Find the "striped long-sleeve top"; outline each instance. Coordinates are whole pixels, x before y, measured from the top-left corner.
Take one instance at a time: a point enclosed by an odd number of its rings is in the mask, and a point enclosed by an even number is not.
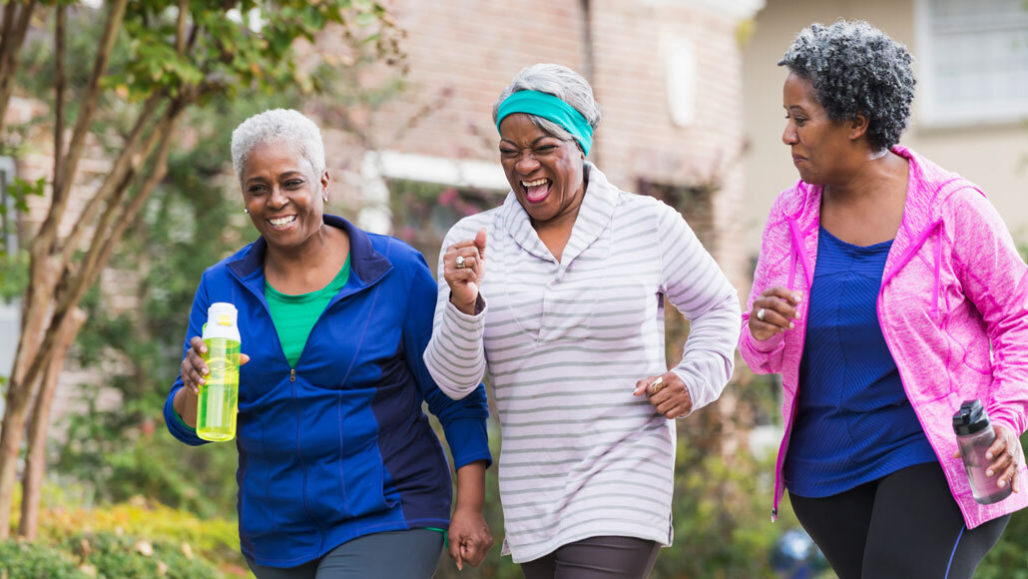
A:
[[[637,537],[669,545],[672,539],[671,513],[676,423],[657,413],[644,396],[632,396],[636,380],[666,372],[663,298],[675,305],[692,323],[682,359],[673,369],[688,388],[695,410],[717,399],[731,375],[740,317],[737,293],[678,212],[655,199],[619,191],[594,167],[587,164],[588,186],[570,238],[558,263],[540,239],[512,191],[499,208],[462,219],[448,232],[443,247],[474,236],[483,226],[487,229],[484,277],[479,289],[486,306],[475,316],[466,315],[449,303],[449,291],[439,262],[439,295],[432,338],[424,355],[427,367],[442,390],[456,399],[474,390],[488,369],[502,430],[499,481],[505,528],[504,551],[518,564],[544,556],[560,546],[589,537],[609,535]]]

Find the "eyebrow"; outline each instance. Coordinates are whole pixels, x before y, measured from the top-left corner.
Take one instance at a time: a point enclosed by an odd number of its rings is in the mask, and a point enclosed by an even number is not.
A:
[[[301,175],[302,177],[302,172],[298,170],[290,170],[285,172],[278,176],[278,178],[287,178],[296,175]],[[254,176],[248,179],[247,179],[246,183],[257,182],[264,182],[268,180],[262,176]]]
[[[531,145],[536,145],[539,141],[543,139],[550,138],[556,139],[558,138],[552,135],[545,134],[537,138],[532,141]],[[501,144],[508,143],[516,146],[516,143],[515,143],[509,139],[501,138]]]

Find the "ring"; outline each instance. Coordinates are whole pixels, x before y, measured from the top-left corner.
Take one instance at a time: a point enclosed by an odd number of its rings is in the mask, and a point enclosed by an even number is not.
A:
[[[466,267],[465,260],[464,256],[460,255],[458,255],[455,260],[455,265],[457,269],[463,269]]]
[[[762,308],[757,311],[756,316],[758,320],[763,321],[764,321],[766,311],[765,308]]]
[[[663,389],[664,387],[662,376],[659,377],[647,386],[647,390],[648,394],[652,395],[657,393]]]

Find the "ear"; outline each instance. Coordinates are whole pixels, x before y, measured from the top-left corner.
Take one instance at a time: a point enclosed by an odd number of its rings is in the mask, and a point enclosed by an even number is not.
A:
[[[328,186],[330,182],[330,178],[329,171],[325,170],[320,180],[320,182],[322,189],[321,193],[324,199],[327,201],[328,193]]]
[[[849,139],[855,141],[866,135],[869,124],[869,119],[864,115],[858,112],[856,116],[848,121],[849,130],[848,135]]]

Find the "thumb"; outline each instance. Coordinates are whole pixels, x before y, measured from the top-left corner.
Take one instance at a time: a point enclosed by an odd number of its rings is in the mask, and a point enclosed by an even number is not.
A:
[[[243,365],[250,361],[250,357],[246,354],[240,353],[240,365]]]
[[[480,256],[484,257],[485,253],[487,236],[487,231],[484,227],[477,232],[474,240],[475,244],[479,250]]]

